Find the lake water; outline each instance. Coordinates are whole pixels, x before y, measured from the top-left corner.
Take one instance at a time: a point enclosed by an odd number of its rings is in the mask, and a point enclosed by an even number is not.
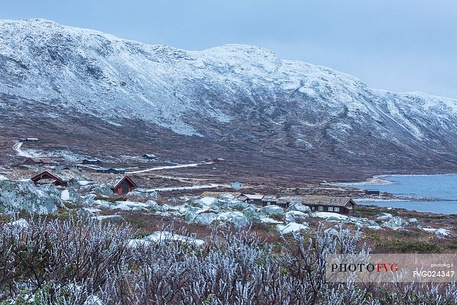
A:
[[[395,195],[419,198],[434,198],[435,201],[414,200],[414,198],[406,201],[383,201],[361,200],[354,200],[359,204],[364,204],[375,205],[384,207],[403,208],[424,212],[440,213],[445,214],[457,214],[457,175],[394,175],[392,176],[383,176],[375,177],[359,183],[348,183],[343,186],[347,186],[371,190],[378,190],[381,192],[387,192]]]

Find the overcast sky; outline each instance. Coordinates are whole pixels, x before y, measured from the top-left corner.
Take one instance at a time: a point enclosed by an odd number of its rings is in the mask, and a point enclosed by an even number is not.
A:
[[[268,48],[284,59],[302,60],[313,64],[322,65],[356,76],[373,88],[402,92],[409,91],[420,91],[436,95],[457,98],[457,0],[296,0],[291,1],[245,0],[89,0],[68,1],[60,0],[2,0],[0,19],[47,18],[66,25],[98,30],[124,38],[135,40],[150,44],[163,44],[187,50],[200,50],[229,43],[249,44]]]

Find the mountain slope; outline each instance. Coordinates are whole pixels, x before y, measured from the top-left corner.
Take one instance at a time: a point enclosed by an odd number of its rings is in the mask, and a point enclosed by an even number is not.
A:
[[[178,143],[183,143],[198,156],[211,147],[233,159],[238,157],[230,152],[250,151],[247,156],[275,164],[277,158],[301,164],[305,160],[316,166],[338,166],[343,173],[370,167],[375,171],[456,170],[457,124],[457,101],[418,93],[399,94],[371,89],[354,77],[327,68],[296,61],[281,60],[268,50],[252,46],[228,45],[201,51],[186,51],[160,45],[147,45],[94,31],[63,26],[47,20],[34,19],[18,21],[0,20],[0,113],[4,122],[11,121],[9,128],[17,128],[15,135],[25,132],[18,130],[43,126],[39,134],[58,132],[79,135],[80,146],[92,137],[94,144],[102,134],[123,138],[128,147],[140,143],[168,146],[163,150],[179,152]],[[165,143],[171,137],[180,138],[175,142]],[[17,118],[22,118],[23,123],[19,125]]]

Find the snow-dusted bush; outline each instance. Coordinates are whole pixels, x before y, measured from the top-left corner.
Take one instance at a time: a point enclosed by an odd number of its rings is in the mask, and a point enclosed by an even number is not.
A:
[[[336,226],[330,230],[325,230],[321,227],[312,235],[306,230],[307,238],[298,232],[284,237],[282,245],[274,248],[243,228],[235,233],[215,231],[206,242],[190,242],[194,238],[183,232],[164,232],[165,238],[149,238],[149,242],[136,242],[134,247],[130,243],[132,234],[128,227],[78,219],[72,219],[64,221],[35,218],[27,221],[21,220],[0,226],[0,304],[70,304],[74,305],[135,304],[347,304],[455,304],[457,300],[457,291],[455,283],[437,285],[429,284],[387,284],[369,285],[349,283],[340,284],[327,282],[325,278],[325,257],[331,253],[363,255],[367,253],[359,239],[360,232]]]
[[[55,302],[58,295],[59,302],[65,300],[69,302],[64,304],[84,304],[85,300],[98,292],[109,277],[113,276],[121,270],[127,256],[126,251],[129,238],[131,234],[129,228],[120,227],[109,224],[102,224],[98,221],[87,221],[71,219],[65,221],[53,220],[48,220],[44,218],[31,218],[26,225],[16,225],[17,222],[0,226],[0,299],[16,300],[20,298],[24,300],[19,304],[25,304],[29,301],[41,299],[46,300],[46,304],[60,304]],[[31,304],[45,304],[40,302]],[[76,303],[69,301],[73,299]]]

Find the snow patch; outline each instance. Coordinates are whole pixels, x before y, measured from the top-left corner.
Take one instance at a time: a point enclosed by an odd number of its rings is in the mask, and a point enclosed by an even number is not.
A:
[[[29,224],[25,219],[21,218],[17,220],[9,223],[6,225],[17,227],[27,228],[29,225]]]
[[[439,229],[434,228],[426,227],[428,228],[423,228],[424,231],[430,232],[435,234],[436,236],[441,238],[450,236],[451,235],[451,231],[447,229],[441,228],[437,228]]]
[[[65,201],[68,201],[70,198],[70,194],[69,190],[65,189],[67,190],[63,190],[61,193],[61,199]]]
[[[307,231],[309,228],[310,227],[304,224],[292,223],[290,223],[286,225],[277,225],[277,230],[282,234],[286,234],[295,232],[299,232],[303,230]]]
[[[205,242],[202,240],[187,236],[179,235],[173,233],[168,231],[157,231],[152,234],[147,236],[142,239],[131,239],[129,242],[129,246],[133,248],[140,246],[147,246],[152,243],[169,242],[173,242],[171,241],[178,242],[198,246],[202,246]]]
[[[328,212],[315,212],[311,215],[315,217],[323,218],[330,221],[333,220],[347,220],[348,218],[348,216],[336,213]]]

